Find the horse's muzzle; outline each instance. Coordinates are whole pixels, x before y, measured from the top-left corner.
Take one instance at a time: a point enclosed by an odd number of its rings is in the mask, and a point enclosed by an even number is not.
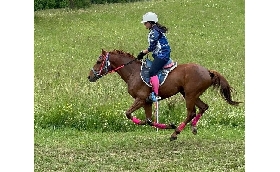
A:
[[[102,75],[95,75],[92,77],[93,76],[88,76],[88,80],[91,82],[96,82],[100,77],[101,79]]]
[[[98,78],[96,77],[94,77],[88,76],[88,80],[91,82],[96,82]]]

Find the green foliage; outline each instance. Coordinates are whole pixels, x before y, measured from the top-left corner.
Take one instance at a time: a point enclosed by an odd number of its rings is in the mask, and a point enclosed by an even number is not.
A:
[[[91,1],[89,0],[69,0],[69,7],[72,9],[76,8],[77,9],[90,7],[91,3]]]
[[[69,3],[69,0],[34,0],[34,11],[40,10],[51,9],[64,8],[68,7]]]
[[[100,131],[124,131],[153,130],[148,126],[137,126],[125,118],[125,111],[131,106],[133,99],[127,92],[127,86],[117,74],[109,74],[94,83],[88,82],[87,77],[89,70],[100,54],[102,47],[106,50],[120,49],[135,54],[147,46],[146,36],[147,32],[140,23],[142,15],[148,11],[155,11],[159,16],[160,22],[168,27],[170,31],[167,36],[169,39],[172,50],[171,58],[179,63],[195,62],[210,69],[216,70],[223,74],[236,91],[233,95],[233,100],[244,101],[245,95],[245,53],[244,0],[210,2],[206,0],[198,1],[193,0],[187,1],[176,0],[171,2],[167,1],[160,1],[138,2],[123,4],[108,4],[104,5],[98,4],[84,10],[69,10],[61,9],[53,10],[35,11],[34,24],[34,119],[35,128],[73,128],[81,130]],[[209,108],[198,123],[199,127],[224,126],[245,129],[245,107],[242,103],[240,107],[232,107],[224,101],[216,90],[209,89],[200,98],[208,104]],[[161,123],[168,123],[172,122],[178,125],[186,117],[185,102],[179,94],[160,102],[159,118]],[[146,119],[142,109],[132,114],[141,119]],[[49,6],[55,2],[59,1],[49,1]],[[178,16],[172,15],[175,9]],[[40,1],[42,6],[47,5]],[[142,7],[147,7],[144,11]]]
[[[99,4],[114,3],[118,3],[135,2],[140,0],[34,0],[34,11],[41,10],[51,9],[66,8],[68,7],[72,9],[88,8],[92,4]]]
[[[91,3],[95,4],[99,4],[112,3],[124,3],[133,2],[142,1],[140,0],[91,0]]]

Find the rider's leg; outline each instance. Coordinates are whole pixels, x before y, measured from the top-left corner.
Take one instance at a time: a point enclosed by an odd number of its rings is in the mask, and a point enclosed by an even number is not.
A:
[[[154,59],[151,67],[149,71],[150,80],[150,84],[151,82],[153,92],[151,93],[150,98],[152,101],[156,101],[156,99],[159,94],[158,95],[159,85],[159,79],[157,75],[160,69],[161,70],[163,67],[167,62],[165,59],[161,59],[161,58],[154,57]]]
[[[150,82],[152,86],[152,88],[156,96],[158,96],[159,84],[159,80],[157,75],[150,77]]]

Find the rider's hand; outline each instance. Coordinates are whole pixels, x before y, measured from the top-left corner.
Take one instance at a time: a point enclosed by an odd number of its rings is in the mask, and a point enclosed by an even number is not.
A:
[[[137,58],[139,60],[143,59],[143,57],[147,54],[143,53],[143,52],[142,50],[138,55]]]

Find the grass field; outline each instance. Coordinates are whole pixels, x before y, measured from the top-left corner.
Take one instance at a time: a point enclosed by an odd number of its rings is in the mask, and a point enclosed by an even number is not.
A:
[[[229,128],[213,129],[209,128],[207,129],[201,129],[199,135],[195,136],[188,131],[181,135],[179,140],[168,142],[170,132],[165,131],[153,132],[132,132],[114,133],[110,132],[102,133],[94,133],[86,131],[66,130],[61,131],[41,130],[36,130],[35,145],[35,171],[191,171],[216,172],[227,171],[245,171],[244,142],[244,132]]]
[[[117,74],[110,74],[94,83],[90,83],[87,79],[88,72],[100,54],[102,48],[108,51],[118,49],[137,55],[139,51],[147,47],[147,31],[140,22],[143,14],[148,11],[152,11],[158,14],[160,22],[169,28],[168,38],[172,49],[172,59],[180,63],[194,62],[210,69],[216,70],[222,74],[236,91],[233,95],[233,99],[239,101],[245,101],[245,16],[244,0],[235,1],[231,0],[227,1],[222,0],[212,1],[203,0],[199,1],[192,0],[184,1],[177,0],[171,1],[163,1],[159,0],[120,4],[94,5],[88,9],[74,10],[65,9],[38,11],[34,13],[34,117],[35,171],[162,171],[244,171],[245,103],[238,107],[233,107],[229,105],[222,99],[217,91],[209,89],[200,98],[209,105],[209,109],[198,123],[199,127],[198,135],[193,136],[187,126],[175,142],[168,142],[171,131],[161,131],[157,134],[154,129],[148,126],[136,126],[131,121],[127,120],[124,113],[129,107],[133,101],[127,92],[126,85]],[[160,122],[165,123],[173,122],[179,124],[185,117],[185,104],[180,96],[176,95],[160,103]],[[132,114],[144,120],[143,109]]]

